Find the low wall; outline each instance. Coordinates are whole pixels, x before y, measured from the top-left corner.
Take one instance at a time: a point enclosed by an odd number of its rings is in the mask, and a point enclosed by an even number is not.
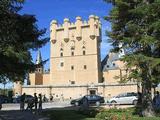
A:
[[[24,93],[32,95],[35,93],[39,94],[40,93],[48,98],[49,98],[50,94],[52,94],[55,100],[56,99],[73,99],[81,97],[85,95],[90,94],[89,90],[96,90],[96,94],[103,96],[106,98],[110,98],[117,95],[121,93],[130,92],[137,92],[137,85],[133,84],[130,84],[126,85],[102,85],[86,86],[88,85],[80,86],[48,86],[37,85],[35,86],[23,86],[22,89],[22,93]]]

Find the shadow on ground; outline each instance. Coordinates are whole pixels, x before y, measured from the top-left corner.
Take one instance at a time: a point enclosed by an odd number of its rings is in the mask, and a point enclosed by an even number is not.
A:
[[[95,120],[93,119],[97,113],[97,110],[92,108],[93,109],[91,109],[87,111],[83,111],[79,110],[79,107],[75,107],[71,106],[70,107],[58,108],[54,108],[44,109],[43,111],[36,113],[34,112],[36,111],[24,111],[16,110],[4,111],[0,111],[0,120]]]

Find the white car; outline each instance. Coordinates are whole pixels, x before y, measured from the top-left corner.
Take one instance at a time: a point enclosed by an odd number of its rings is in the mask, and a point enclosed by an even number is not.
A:
[[[138,100],[138,94],[133,92],[127,92],[129,93],[125,93],[119,94],[119,95],[112,98],[107,102],[112,103],[125,104],[132,104],[136,105]]]

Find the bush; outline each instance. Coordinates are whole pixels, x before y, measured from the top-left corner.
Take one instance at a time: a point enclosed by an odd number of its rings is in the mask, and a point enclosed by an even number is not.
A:
[[[114,109],[104,110],[102,111],[96,115],[96,118],[102,120],[131,120],[131,114],[132,116],[131,111],[133,110],[120,109],[112,108]]]

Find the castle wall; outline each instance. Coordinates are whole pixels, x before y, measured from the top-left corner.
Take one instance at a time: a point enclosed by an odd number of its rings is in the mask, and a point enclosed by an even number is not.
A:
[[[50,85],[50,74],[43,74],[43,85]]]
[[[99,95],[105,97],[105,99],[108,99],[121,93],[130,92],[137,92],[137,85],[135,84],[122,85],[116,84],[118,85],[104,85],[86,86],[43,86],[39,85],[35,86],[29,86],[23,87],[23,91],[21,92],[28,94],[34,95],[34,93],[40,94],[38,93],[40,93],[48,98],[49,98],[50,94],[52,94],[55,100],[56,99],[61,99],[59,100],[68,99],[72,99],[79,98],[85,95],[90,94],[90,90],[95,90],[97,95]]]

